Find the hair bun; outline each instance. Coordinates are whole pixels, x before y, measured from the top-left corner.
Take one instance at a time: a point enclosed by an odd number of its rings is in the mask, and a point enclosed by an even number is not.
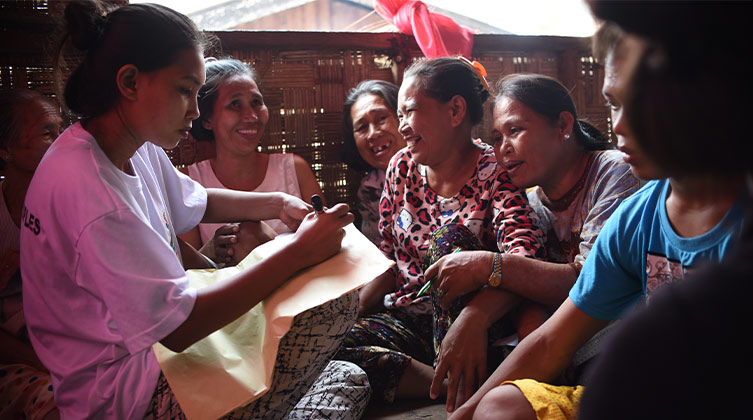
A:
[[[478,95],[480,100],[482,104],[486,102],[491,95],[489,91],[484,85],[480,84],[479,83],[478,91],[479,89]]]
[[[90,0],[78,0],[70,2],[65,10],[65,17],[69,34],[73,44],[78,49],[84,51],[88,50],[93,47],[98,40],[104,28],[105,21],[105,17],[97,2]]]
[[[588,122],[580,119],[576,121],[579,128],[583,135],[587,137],[582,144],[583,148],[586,150],[602,150],[614,148],[614,146],[609,138],[600,130]]]

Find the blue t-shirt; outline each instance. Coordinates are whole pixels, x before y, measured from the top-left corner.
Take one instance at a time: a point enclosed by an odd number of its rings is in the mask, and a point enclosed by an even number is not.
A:
[[[633,195],[625,200],[605,224],[569,296],[572,302],[585,313],[597,319],[610,320],[617,319],[639,302],[647,300],[656,288],[665,283],[681,280],[685,274],[707,261],[719,261],[733,246],[742,231],[744,211],[748,196],[744,188],[724,217],[714,228],[702,235],[691,238],[679,237],[670,225],[665,204],[670,183],[667,179],[650,182]]]

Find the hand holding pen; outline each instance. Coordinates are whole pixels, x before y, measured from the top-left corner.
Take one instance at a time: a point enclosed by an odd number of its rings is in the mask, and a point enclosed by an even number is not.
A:
[[[304,261],[306,265],[315,264],[335,254],[340,250],[342,241],[345,235],[344,227],[353,222],[354,216],[349,212],[346,204],[338,204],[328,209],[324,209],[323,202],[319,196],[314,195],[311,200],[311,205],[315,210],[307,215],[294,235],[292,245],[297,248],[296,257]]]
[[[311,211],[312,206],[307,203],[303,200],[301,198],[284,193],[271,193],[277,195],[280,199],[280,208],[279,219],[292,231],[296,231],[303,220]]]
[[[416,298],[423,296],[430,289],[435,278],[432,278],[427,280],[423,286],[419,291],[416,296]],[[457,253],[463,250],[459,247],[457,247],[450,253]],[[437,294],[441,293],[441,290],[438,290]]]

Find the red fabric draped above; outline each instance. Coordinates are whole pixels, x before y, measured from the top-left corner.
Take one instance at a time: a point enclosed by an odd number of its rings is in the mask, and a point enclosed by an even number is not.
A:
[[[470,58],[473,44],[473,33],[470,29],[458,24],[452,19],[442,14],[429,12],[428,8],[422,1],[414,0],[375,0],[375,9],[383,18],[397,27],[402,33],[414,36],[419,46],[427,58],[432,58],[456,55],[461,55]]]

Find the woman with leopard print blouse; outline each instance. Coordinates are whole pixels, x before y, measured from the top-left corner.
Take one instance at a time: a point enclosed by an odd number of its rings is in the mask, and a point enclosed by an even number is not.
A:
[[[409,145],[392,158],[387,169],[385,186],[380,205],[381,250],[396,263],[395,267],[363,288],[360,295],[359,319],[338,356],[356,363],[366,370],[375,398],[390,403],[394,398],[427,397],[434,374],[433,366],[439,345],[445,345],[470,325],[492,325],[517,306],[520,298],[504,291],[488,288],[469,298],[445,338],[433,334],[433,315],[435,308],[430,295],[419,296],[419,291],[426,282],[422,265],[429,249],[432,236],[442,225],[463,226],[460,230],[469,234],[461,242],[475,243],[478,249],[538,258],[544,257],[543,235],[523,190],[515,186],[502,166],[498,164],[491,147],[471,138],[471,130],[483,118],[483,104],[489,95],[485,81],[473,64],[464,59],[440,58],[416,63],[407,70],[398,97],[399,130]],[[483,336],[461,339],[475,348],[473,357],[486,359],[487,336],[485,327]],[[514,323],[507,330],[507,334],[515,333]]]

